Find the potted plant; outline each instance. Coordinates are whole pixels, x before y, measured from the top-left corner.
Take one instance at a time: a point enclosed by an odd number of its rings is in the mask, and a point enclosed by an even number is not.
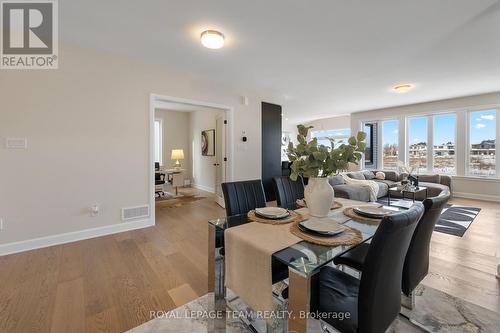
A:
[[[289,159],[291,163],[291,173],[290,178],[295,181],[300,177],[308,177],[308,184],[305,188],[304,193],[306,203],[312,216],[321,217],[327,216],[333,203],[334,197],[334,191],[328,181],[328,176],[335,175],[342,171],[347,170],[349,163],[357,164],[361,158],[366,146],[364,142],[367,133],[362,132],[358,132],[356,136],[351,136],[346,143],[336,143],[335,139],[330,139],[330,146],[326,146],[318,143],[317,138],[313,138],[311,141],[307,142],[307,135],[312,126],[307,127],[303,125],[298,125],[297,146],[290,142],[287,150]]]

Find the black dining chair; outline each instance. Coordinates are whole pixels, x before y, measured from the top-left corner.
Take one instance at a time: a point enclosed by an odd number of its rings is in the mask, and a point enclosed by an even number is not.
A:
[[[273,185],[275,192],[277,200],[277,206],[288,209],[292,209],[296,207],[296,200],[304,198],[304,186],[301,177],[295,181],[291,180],[288,176],[283,176],[279,177],[273,177]]]
[[[252,209],[264,207],[266,206],[266,199],[262,181],[260,180],[254,180],[231,182],[222,183],[222,188],[227,216],[230,216],[248,213]]]
[[[405,257],[415,228],[424,211],[423,205],[417,202],[410,209],[387,216],[383,218],[369,246],[360,280],[331,266],[325,266],[320,270],[318,278],[314,288],[315,296],[311,300],[311,309],[321,317],[322,325],[326,323],[341,332],[376,333],[385,332],[397,317],[400,311],[400,301],[402,274]]]
[[[404,262],[402,278],[402,292],[411,299],[405,301],[403,305],[408,308],[412,309],[414,304],[414,298],[413,291],[425,277],[428,273],[430,244],[432,233],[444,207],[447,203],[450,197],[450,192],[446,190],[436,197],[428,198],[423,201],[424,213],[418,223],[409,246]],[[370,244],[363,243],[355,247],[340,254],[334,258],[335,265],[345,265],[359,271],[363,271],[366,256],[369,250]]]
[[[250,181],[227,182],[222,184],[222,188],[227,216],[232,216],[242,214],[246,214],[251,210],[257,208],[266,207],[266,200],[263,185],[261,180],[248,180]],[[288,266],[273,258],[272,261],[272,282],[273,284],[288,278]],[[216,244],[220,244],[222,248],[220,253],[224,254],[225,250],[223,247],[224,241],[224,237],[223,233],[217,233],[216,238]]]

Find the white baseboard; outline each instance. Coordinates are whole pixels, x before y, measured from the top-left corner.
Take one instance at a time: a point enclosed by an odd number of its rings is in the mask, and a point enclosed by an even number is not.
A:
[[[500,196],[488,195],[472,193],[462,192],[453,192],[454,197],[471,199],[482,200],[487,201],[500,202]]]
[[[108,235],[141,228],[149,227],[154,225],[154,220],[149,218],[146,219],[116,224],[77,231],[42,237],[28,240],[2,244],[0,246],[0,256],[31,250],[82,240]]]
[[[215,193],[215,189],[212,187],[208,187],[203,185],[192,183],[192,185],[191,186],[198,189],[208,192],[213,193]]]

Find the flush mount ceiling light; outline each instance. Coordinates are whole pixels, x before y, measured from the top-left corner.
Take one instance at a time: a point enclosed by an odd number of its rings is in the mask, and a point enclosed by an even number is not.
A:
[[[393,91],[397,92],[398,93],[403,93],[407,92],[413,88],[414,88],[414,85],[412,84],[399,84],[393,87]]]
[[[202,45],[208,48],[213,49],[219,49],[223,47],[224,45],[224,36],[221,32],[213,30],[207,30],[201,33],[201,41]]]

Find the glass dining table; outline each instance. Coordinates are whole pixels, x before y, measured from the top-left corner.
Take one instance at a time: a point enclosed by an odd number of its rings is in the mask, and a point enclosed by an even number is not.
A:
[[[314,244],[306,241],[299,242],[272,254],[272,262],[278,262],[287,266],[289,274],[288,291],[288,312],[290,316],[288,320],[288,331],[307,332],[307,322],[310,312],[311,284],[316,275],[324,265],[328,264],[341,252],[349,248],[345,246],[327,246]],[[226,324],[226,318],[224,314],[226,310],[226,294],[224,274],[224,230],[247,223],[251,223],[246,214],[208,220],[209,235],[208,262],[208,291],[213,293],[213,309],[216,314],[213,321],[209,322],[208,332],[225,332]],[[362,235],[362,243],[373,237],[378,227],[379,222],[348,219],[341,224],[359,230]],[[395,211],[406,210],[402,207],[384,207]],[[344,205],[351,200],[343,199]]]

